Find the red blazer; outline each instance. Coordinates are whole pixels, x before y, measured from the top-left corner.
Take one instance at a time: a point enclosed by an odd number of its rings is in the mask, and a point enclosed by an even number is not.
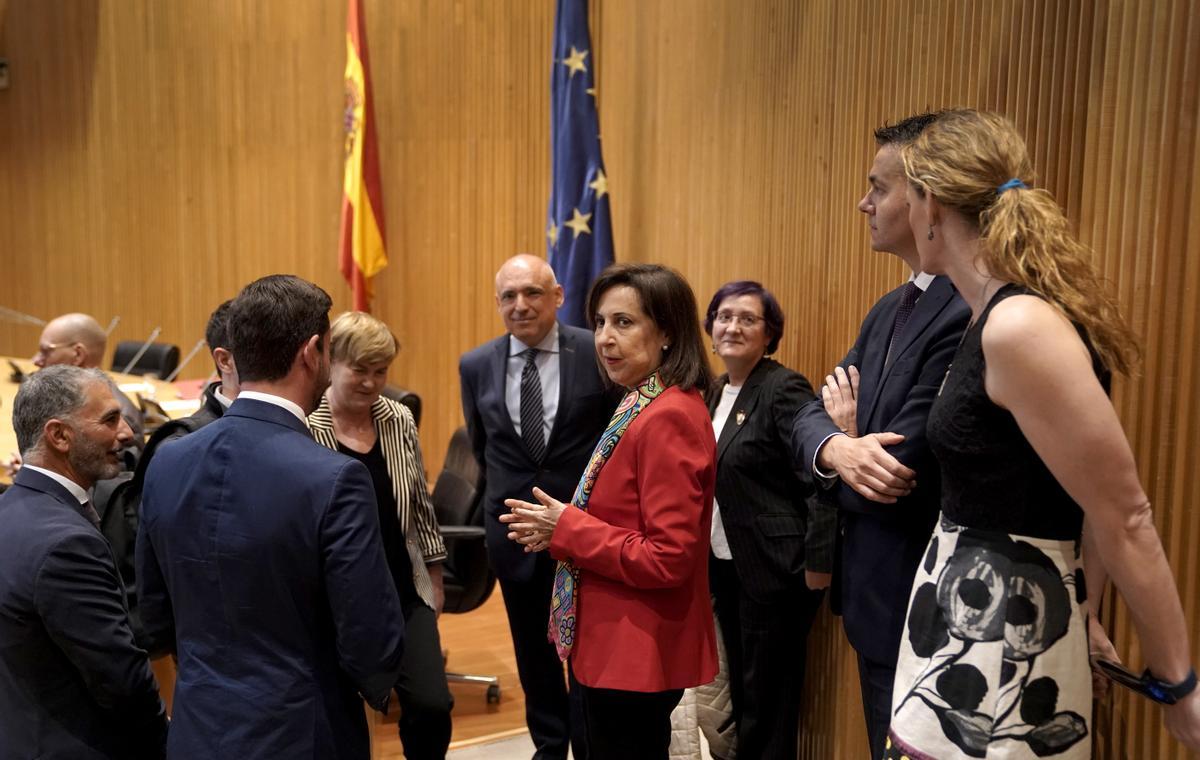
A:
[[[711,682],[718,668],[707,568],[715,475],[715,440],[709,415],[699,392],[670,387],[635,418],[602,469],[585,512],[568,506],[556,525],[550,549],[555,558],[570,558],[580,569],[577,633],[570,660],[576,678],[586,686],[644,692],[681,689]]]

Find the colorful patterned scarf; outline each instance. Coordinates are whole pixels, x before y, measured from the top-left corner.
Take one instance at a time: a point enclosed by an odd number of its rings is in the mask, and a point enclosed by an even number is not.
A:
[[[598,442],[574,494],[571,506],[586,511],[591,494],[600,472],[635,417],[666,389],[659,382],[658,373],[653,373],[636,388],[625,395]],[[557,564],[552,594],[548,639],[554,643],[560,659],[567,661],[574,642],[578,602],[579,570],[569,562],[561,561]]]

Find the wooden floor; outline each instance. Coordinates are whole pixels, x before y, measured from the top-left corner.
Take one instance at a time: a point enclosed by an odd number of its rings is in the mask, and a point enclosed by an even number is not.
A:
[[[499,676],[502,698],[498,705],[487,705],[485,685],[450,684],[454,698],[452,748],[525,731],[524,698],[517,676],[514,656],[502,598],[498,588],[485,604],[472,612],[460,615],[444,615],[438,620],[443,649],[448,652],[447,671],[467,674]],[[369,711],[372,730],[372,755],[375,760],[397,760],[404,757],[396,728],[397,712],[393,709],[388,717]]]
[[[502,598],[497,590],[480,609],[461,615],[443,615],[438,622],[443,648],[448,654],[447,671],[475,675],[494,675],[500,679],[501,697],[499,705],[488,705],[486,698],[486,685],[450,684],[455,698],[451,749],[525,732],[524,711],[524,696],[517,677],[515,661]],[[388,717],[367,709],[372,735],[372,760],[398,760],[404,757],[397,731],[398,710],[393,709]],[[161,658],[152,664],[169,711],[174,683],[174,668],[169,658]]]

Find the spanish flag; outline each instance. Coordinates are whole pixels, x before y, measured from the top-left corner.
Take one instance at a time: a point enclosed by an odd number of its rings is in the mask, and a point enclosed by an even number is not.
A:
[[[353,290],[353,309],[368,311],[372,292],[370,279],[387,265],[382,193],[364,17],[360,0],[348,0],[347,57],[345,72],[344,149],[344,180],[339,249],[339,268]]]

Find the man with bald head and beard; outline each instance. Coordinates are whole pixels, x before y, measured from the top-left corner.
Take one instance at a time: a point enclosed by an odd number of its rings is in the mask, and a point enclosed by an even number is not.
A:
[[[507,333],[464,354],[460,362],[462,401],[468,432],[484,475],[483,496],[488,553],[503,595],[526,704],[526,718],[538,760],[562,760],[571,744],[576,760],[586,760],[582,713],[573,688],[569,702],[560,660],[547,635],[555,562],[547,552],[528,553],[507,538],[507,528],[498,521],[506,498],[531,500],[534,484],[559,498],[570,498],[597,441],[616,406],[617,396],[606,390],[595,357],[592,332],[557,322],[556,309],[563,304],[563,290],[546,260],[525,253],[506,260],[495,277],[495,301]]]
[[[13,404],[13,423],[24,462],[11,487],[0,499],[0,617],[0,758],[33,757],[68,760],[163,757],[167,727],[165,712],[144,651],[135,646],[121,582],[88,492],[98,480],[115,477],[120,468],[118,453],[131,436],[115,397],[119,392],[102,372],[57,365],[36,373],[22,385]]]

